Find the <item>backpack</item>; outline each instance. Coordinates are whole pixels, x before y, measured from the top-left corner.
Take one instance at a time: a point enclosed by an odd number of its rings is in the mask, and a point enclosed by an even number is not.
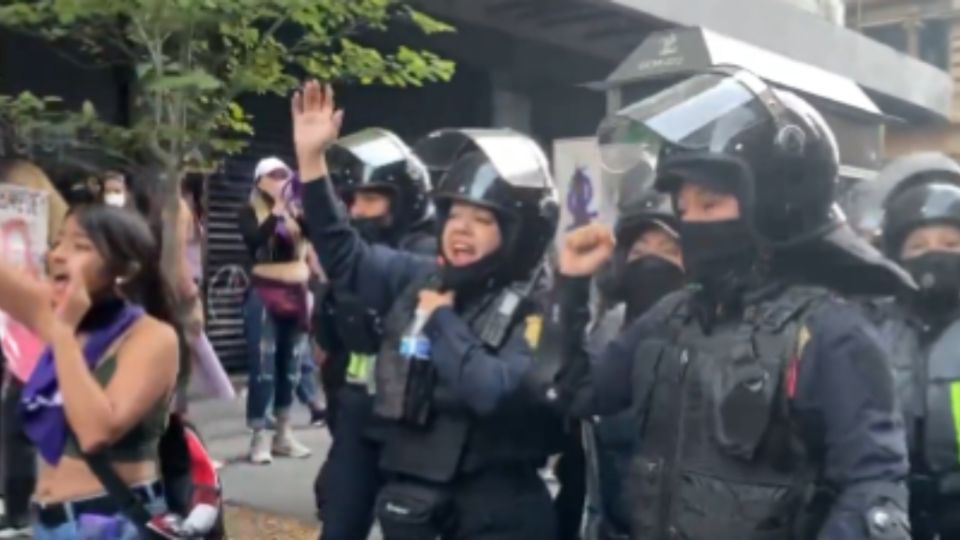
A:
[[[122,513],[140,529],[142,537],[146,539],[201,540],[225,540],[225,531],[221,484],[213,462],[195,427],[176,414],[171,414],[167,427],[158,444],[161,480],[168,509],[164,514],[153,516],[138,497],[115,472],[106,454],[102,453],[84,455],[86,462],[119,507]]]

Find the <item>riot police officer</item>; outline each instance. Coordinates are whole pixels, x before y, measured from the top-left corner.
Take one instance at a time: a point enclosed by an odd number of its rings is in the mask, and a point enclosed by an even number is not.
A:
[[[857,241],[848,227],[840,227],[832,211],[839,156],[834,137],[818,112],[795,94],[774,89],[749,72],[735,67],[718,67],[695,75],[628,107],[603,125],[599,134],[605,162],[622,169],[624,157],[649,155],[656,159],[656,187],[673,197],[687,277],[696,286],[667,296],[608,345],[592,369],[582,343],[588,278],[614,251],[613,234],[598,224],[573,231],[565,240],[560,257],[565,364],[557,402],[582,415],[633,409],[639,434],[630,473],[631,535],[645,540],[838,539],[908,539],[905,438],[884,351],[858,309],[776,261],[799,243],[821,244],[846,253],[850,260],[872,253],[863,246],[848,251],[844,243]],[[879,257],[862,260],[857,272],[878,274],[867,281],[891,286],[908,278]]]
[[[447,137],[462,150],[435,192],[441,262],[364,243],[344,218],[330,192],[322,150],[335,138],[339,116],[333,109],[331,90],[310,82],[294,99],[294,125],[298,159],[305,181],[304,200],[312,208],[307,227],[323,264],[335,286],[349,288],[369,306],[385,314],[383,343],[375,367],[374,415],[387,422],[379,465],[389,477],[378,498],[377,514],[386,539],[483,538],[550,539],[554,537],[551,501],[537,470],[546,457],[540,430],[548,423],[549,411],[528,388],[535,388],[533,354],[539,334],[529,306],[530,285],[536,282],[546,246],[554,236],[559,212],[545,157],[531,139],[511,131],[451,131]]]
[[[368,437],[372,404],[367,388],[372,378],[373,359],[381,346],[382,324],[380,315],[366,306],[357,296],[342,288],[331,286],[322,296],[315,314],[318,343],[328,354],[323,372],[333,444],[315,482],[315,491],[319,513],[324,522],[322,537],[329,540],[358,540],[368,537],[372,524],[375,499],[381,483],[378,467],[378,444]],[[351,224],[367,242],[432,256],[436,253],[431,204],[428,195],[431,180],[424,164],[396,135],[383,129],[371,128],[344,137],[335,142],[327,152],[331,183],[348,209]]]
[[[641,177],[626,176],[620,191],[617,222],[614,227],[616,247],[611,259],[596,278],[603,302],[609,309],[601,309],[591,326],[590,340],[600,345],[607,343],[664,296],[683,286],[684,278],[678,228],[669,197],[653,190],[639,191],[645,184],[645,174]],[[624,494],[624,481],[628,475],[630,461],[635,443],[636,417],[628,410],[612,416],[596,417],[585,423],[585,444],[588,466],[588,495],[585,537],[589,540],[609,540],[629,538],[630,504]]]
[[[960,389],[960,166],[945,155],[928,153],[901,157],[887,165],[869,191],[865,203],[880,201],[864,218],[878,217],[881,245],[889,257],[897,261],[911,273],[919,286],[919,291],[905,290],[894,298],[873,301],[867,306],[880,331],[881,339],[891,353],[898,397],[904,412],[911,461],[910,486],[910,510],[914,540],[924,540],[960,538],[960,452],[958,445]]]

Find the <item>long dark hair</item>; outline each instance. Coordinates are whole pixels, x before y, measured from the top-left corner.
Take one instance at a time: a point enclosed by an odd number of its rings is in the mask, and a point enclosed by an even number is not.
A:
[[[180,322],[175,315],[172,288],[161,268],[160,243],[145,219],[137,213],[126,209],[95,204],[77,206],[69,212],[90,239],[106,263],[108,274],[117,280],[119,292],[127,299],[142,306],[151,316],[178,327]]]

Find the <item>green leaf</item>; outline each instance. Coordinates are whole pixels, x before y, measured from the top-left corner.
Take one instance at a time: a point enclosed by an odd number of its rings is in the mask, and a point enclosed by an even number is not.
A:
[[[421,31],[428,35],[439,33],[448,33],[457,31],[454,27],[408,6],[407,13],[410,18]]]

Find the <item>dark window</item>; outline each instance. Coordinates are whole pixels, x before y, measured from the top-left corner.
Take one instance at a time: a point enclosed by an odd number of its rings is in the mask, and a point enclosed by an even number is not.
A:
[[[905,30],[901,24],[893,24],[868,28],[864,30],[864,34],[873,39],[889,46],[898,51],[907,53],[907,35]]]
[[[950,22],[942,20],[929,20],[924,22],[919,32],[919,58],[924,61],[932,65],[945,71],[949,70],[950,42]]]
[[[945,71],[949,70],[950,54],[950,22],[942,20],[928,20],[922,22],[918,29],[918,58],[923,61]],[[864,34],[901,52],[908,53],[908,34],[904,25],[910,23],[898,23],[889,25],[873,27],[864,30]]]

